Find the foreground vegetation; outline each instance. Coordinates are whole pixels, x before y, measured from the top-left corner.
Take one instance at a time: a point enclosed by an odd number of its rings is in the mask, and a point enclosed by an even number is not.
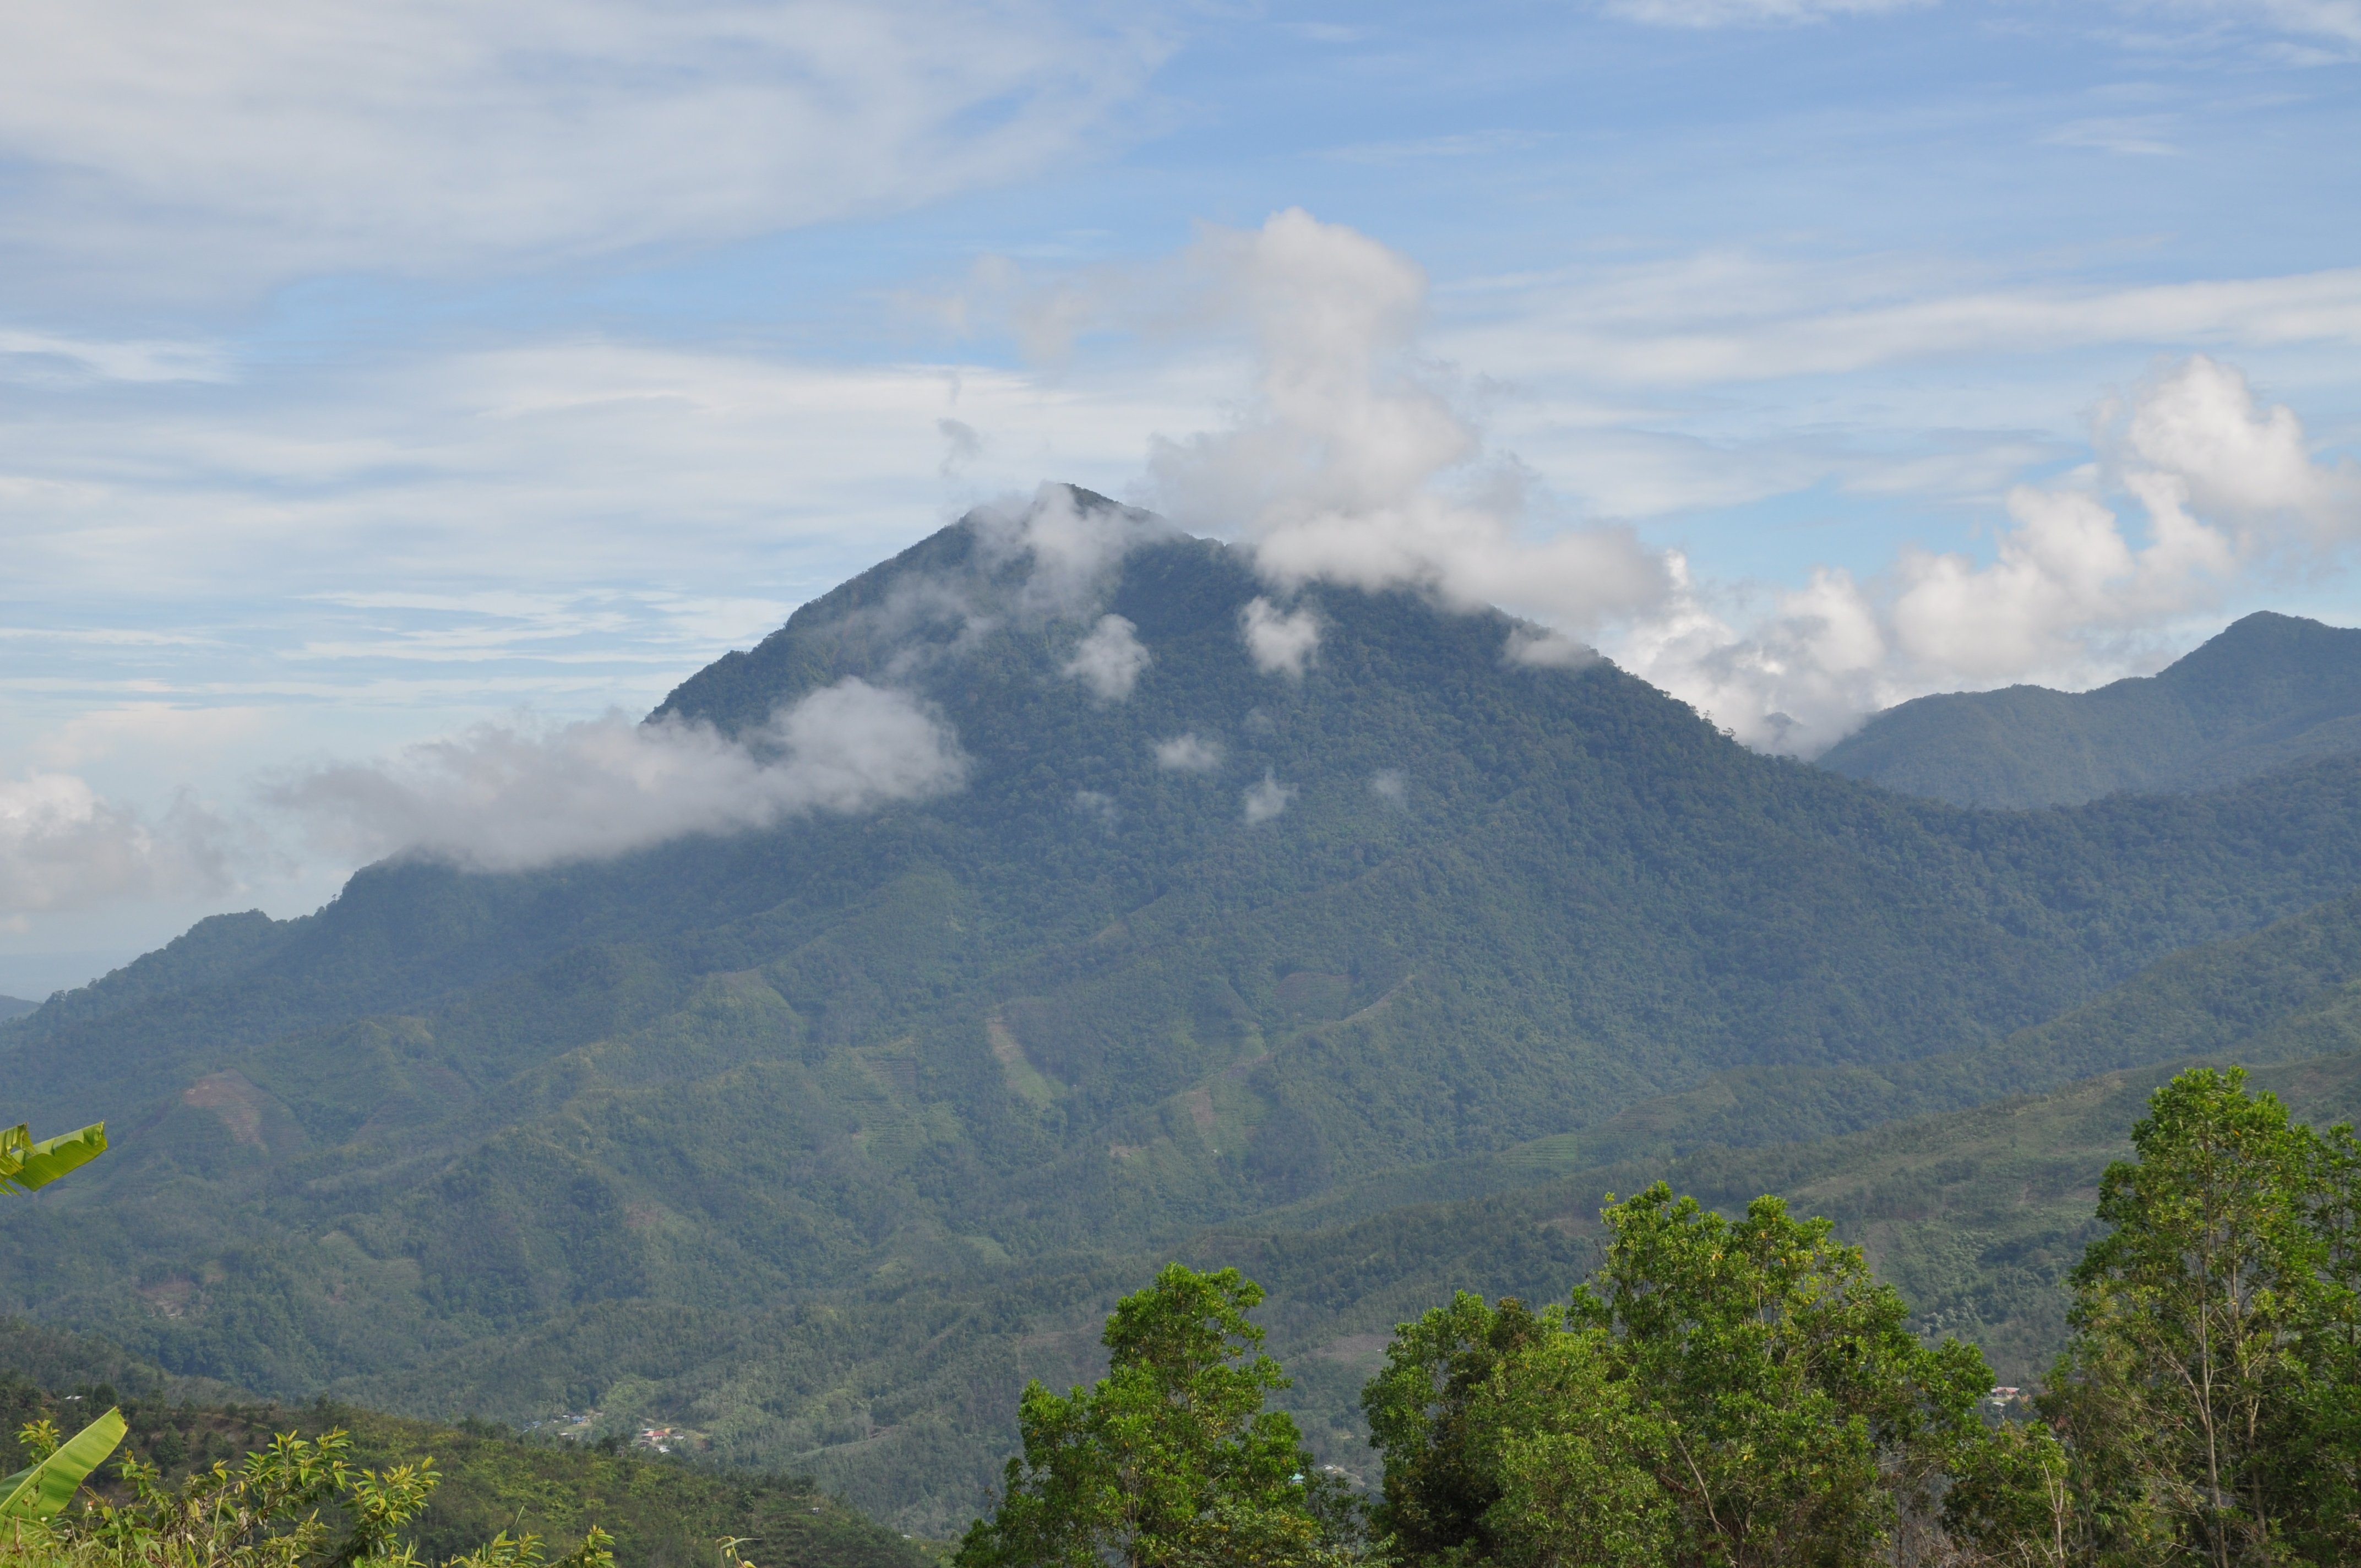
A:
[[[1323,1479],[1290,1418],[1264,1405],[1287,1382],[1247,1315],[1262,1292],[1233,1269],[1203,1274],[1172,1264],[1108,1320],[1109,1376],[1062,1397],[1036,1383],[1022,1400],[1023,1454],[1009,1464],[1001,1504],[962,1542],[960,1568],[1088,1568],[1092,1564],[1477,1567],[1769,1568],[1775,1564],[2331,1564],[2361,1555],[2361,1151],[2347,1126],[2316,1135],[2233,1070],[2198,1069],[2159,1088],[2132,1137],[2135,1157],[2105,1172],[2096,1217],[2109,1227],[2073,1272],[2072,1340],[2029,1410],[1999,1402],[1979,1350],[1912,1333],[1907,1305],[1823,1219],[1798,1220],[1767,1196],[1732,1221],[1659,1184],[1606,1212],[1611,1239],[1597,1277],[1546,1309],[1466,1293],[1399,1329],[1363,1398],[1384,1472],[1376,1498],[1358,1505]]]
[[[354,1502],[376,1493],[395,1503],[405,1496],[392,1477],[435,1477],[377,1546],[431,1563],[473,1560],[504,1535],[511,1550],[529,1536],[550,1560],[580,1554],[585,1541],[611,1553],[619,1568],[710,1568],[719,1562],[718,1541],[739,1540],[744,1559],[763,1568],[920,1568],[925,1554],[802,1477],[719,1471],[609,1442],[533,1442],[484,1422],[429,1423],[326,1402],[292,1409],[265,1404],[123,1394],[107,1383],[49,1390],[12,1376],[0,1381],[0,1420],[10,1432],[69,1430],[91,1408],[118,1400],[128,1430],[120,1453],[130,1470],[111,1464],[84,1487],[91,1513],[65,1513],[55,1541],[88,1563],[245,1562],[224,1549],[191,1555],[184,1527],[174,1556],[165,1550],[167,1516],[185,1516],[191,1496],[208,1504],[201,1512],[271,1516],[248,1545],[268,1538],[299,1562],[335,1560],[353,1541]],[[91,1357],[87,1345],[40,1334],[8,1336],[4,1348]],[[291,1527],[318,1509],[324,1528],[299,1541]],[[221,1475],[245,1488],[224,1493]]]

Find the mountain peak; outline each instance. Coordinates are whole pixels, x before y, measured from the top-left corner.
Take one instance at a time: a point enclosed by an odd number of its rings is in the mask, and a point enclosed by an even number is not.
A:
[[[1078,486],[1050,482],[1021,510],[980,507],[804,605],[751,651],[730,652],[680,684],[649,717],[703,719],[733,735],[764,721],[776,705],[847,676],[874,679],[903,674],[988,623],[1012,618],[1035,623],[1088,619],[1101,613],[1116,591],[1129,557],[1161,544],[1206,547],[1155,515]]]
[[[2072,804],[2119,792],[2181,792],[2213,788],[2310,758],[2361,751],[2361,631],[2270,611],[2246,615],[2154,676],[2130,677],[2082,694],[2029,685],[1918,698],[1883,712],[1818,760],[1825,768],[1904,791],[1968,805],[2016,807]]]

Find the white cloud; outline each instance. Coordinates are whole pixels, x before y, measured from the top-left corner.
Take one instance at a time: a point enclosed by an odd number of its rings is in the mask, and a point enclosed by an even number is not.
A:
[[[1214,230],[1197,247],[1194,263],[1212,280],[1213,310],[1249,330],[1258,355],[1256,406],[1231,429],[1154,444],[1149,464],[1157,502],[1184,525],[1246,536],[1262,574],[1283,587],[1319,578],[1367,588],[1411,586],[1459,609],[1494,602],[1578,628],[1657,598],[1664,587],[1661,564],[1623,530],[1569,528],[1535,539],[1522,534],[1523,476],[1511,466],[1483,466],[1477,433],[1410,358],[1427,290],[1423,274],[1406,258],[1356,232],[1290,209],[1250,234]]]
[[[431,272],[732,237],[890,209],[1020,176],[1121,129],[1112,121],[1167,49],[1142,12],[1084,13],[1032,0],[718,0],[688,7],[643,0],[522,0],[494,6],[447,0],[321,0],[297,10],[266,0],[186,6],[163,0],[27,0],[10,10],[10,48],[0,54],[0,155],[15,167],[2,243],[44,262],[62,289],[77,271],[122,291],[251,286],[323,269]]]
[[[1886,629],[1853,579],[1841,570],[1817,569],[1806,587],[1778,595],[1773,613],[1754,620],[1742,633],[1713,610],[1710,592],[1694,582],[1685,560],[1675,560],[1676,592],[1663,611],[1642,620],[1616,641],[1611,651],[1627,668],[1683,698],[1756,748],[1813,755],[1858,725],[1868,713],[1908,693],[1887,666],[1892,648]]]
[[[303,817],[321,844],[357,861],[409,853],[495,872],[609,856],[686,835],[730,833],[816,812],[848,813],[943,794],[963,784],[967,762],[950,729],[906,694],[848,678],[781,710],[761,734],[741,746],[705,726],[674,722],[633,723],[620,715],[559,726],[481,725],[451,739],[417,746],[388,762],[328,764],[278,781],[267,794],[271,805]]]
[[[1603,388],[1712,389],[1752,378],[1850,374],[1891,361],[2213,335],[2242,343],[2361,343],[2361,269],[2107,291],[1967,287],[1957,267],[1892,257],[1833,268],[1771,265],[1740,254],[1475,291],[1515,324],[1461,328],[1450,345],[1490,370],[1492,350],[1538,385],[1500,399],[1573,483],[1600,494],[1600,466],[1641,511],[1726,505],[1829,482],[1856,496],[1928,498],[2006,510],[1991,561],[1914,545],[1879,570],[1824,564],[1785,590],[1715,576],[1712,557],[1650,552],[1619,531],[1542,525],[1521,463],[1485,460],[1477,430],[1444,376],[1413,356],[1426,286],[1416,268],[1366,236],[1288,211],[1252,234],[1213,232],[1187,258],[1205,290],[1198,325],[1241,328],[1254,349],[1255,401],[1228,429],[1151,447],[1149,491],[1188,526],[1243,538],[1275,591],[1248,607],[1240,628],[1264,670],[1297,672],[1317,646],[1317,622],[1280,611],[1286,591],[1311,580],[1422,588],[1450,607],[1496,604],[1537,622],[1505,651],[1523,663],[1579,665],[1598,641],[1757,744],[1812,752],[1883,704],[1927,690],[2015,678],[2079,682],[2123,673],[2293,549],[2334,550],[2344,533],[2350,475],[2314,464],[2292,411],[2255,408],[2242,380],[2206,356],[2159,378],[2104,420],[2103,473],[2028,489],[2015,481],[2028,466],[2054,466],[2082,444],[2022,425],[2021,386],[1949,397],[1938,426],[1862,430],[1849,451],[1826,437],[1855,411],[1808,393],[1788,430],[1709,436],[1644,429],[1686,416]],[[1123,323],[1122,288],[1102,275],[1079,285],[1069,327]],[[1171,315],[1170,278],[1133,285]]]
[[[231,830],[217,817],[184,797],[157,821],[101,797],[86,781],[73,774],[38,772],[0,783],[0,916],[76,909],[115,900],[219,894],[233,887]]]
[[[1401,769],[1384,769],[1372,775],[1368,784],[1372,792],[1389,804],[1399,806],[1407,804],[1408,776]]]
[[[2072,685],[2122,672],[2128,660],[2191,615],[2213,609],[2238,583],[2285,569],[2325,566],[2361,534],[2361,470],[2315,461],[2291,409],[2262,406],[2237,370],[2199,355],[2157,372],[2128,398],[2102,407],[2098,443],[2105,464],[2083,484],[2015,488],[1991,561],[1911,547],[1876,584],[1825,568],[1743,634],[1734,632],[1686,582],[1670,612],[1640,625],[1619,651],[1632,668],[1694,703],[1752,744],[1810,754],[1834,741],[1870,710],[1921,692],[2032,680]],[[2094,487],[2104,484],[2130,499],[2146,521],[2138,536]]]
[[[1299,680],[1318,646],[1321,631],[1320,619],[1309,606],[1282,613],[1266,598],[1258,596],[1243,608],[1240,618],[1242,638],[1257,668],[1264,674],[1277,674]]]
[[[1029,615],[1069,616],[1086,614],[1102,603],[1124,558],[1145,543],[1172,536],[1174,531],[1164,520],[1134,509],[1110,504],[1083,504],[1070,484],[1045,480],[1027,500],[977,508],[968,515],[979,532],[987,556],[995,562],[1025,557],[1026,570],[1014,609]],[[1133,636],[1131,623],[1115,616],[1120,626],[1111,630],[1103,620],[1094,634],[1105,638],[1108,656],[1124,658],[1118,644],[1126,641],[1143,665],[1148,656]]]
[[[1078,645],[1075,653],[1064,667],[1065,674],[1084,683],[1103,701],[1118,701],[1127,697],[1151,658],[1148,649],[1137,640],[1136,625],[1123,616],[1110,614],[1104,616]]]
[[[1224,751],[1218,743],[1202,738],[1192,732],[1186,733],[1155,743],[1153,750],[1158,766],[1171,771],[1195,773],[1210,772],[1220,765]]]
[[[1273,819],[1286,809],[1297,793],[1295,786],[1279,784],[1268,770],[1263,779],[1246,789],[1242,795],[1243,819],[1249,828]]]

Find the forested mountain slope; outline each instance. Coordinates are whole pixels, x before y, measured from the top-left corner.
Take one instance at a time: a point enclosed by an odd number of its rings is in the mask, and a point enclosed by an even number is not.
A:
[[[1917,698],[1880,714],[1818,759],[1822,767],[1902,791],[1971,806],[2018,808],[2081,803],[2123,791],[2183,791],[2219,787],[2304,759],[2361,752],[2361,631],[2269,612],[2248,615],[2155,676],[2128,678],[2081,694],[2028,685]]]
[[[1300,678],[1257,667],[1240,615],[1265,590],[1235,554],[1097,505],[1092,518],[1130,545],[1082,562],[979,523],[950,529],[798,612],[779,634],[686,682],[665,710],[757,740],[773,711],[849,677],[916,692],[957,730],[967,782],[940,798],[524,872],[485,874],[416,861],[372,867],[304,920],[228,916],[0,1031],[18,1101],[42,1127],[107,1117],[117,1146],[106,1159],[0,1218],[0,1306],[108,1332],[170,1367],[293,1398],[328,1387],[419,1411],[687,1418],[732,1458],[819,1470],[908,1529],[955,1526],[993,1481],[1021,1379],[1085,1368],[1096,1319],[1146,1256],[1209,1234],[1354,1219],[1397,1172],[1486,1191],[1502,1157],[1534,1174],[1734,1140],[1696,1107],[1807,1081],[1832,1115],[1789,1104],[1788,1138],[2062,1080],[2039,1062],[1938,1101],[1879,1091],[2056,1018],[2181,948],[2238,938],[2361,887],[2361,762],[2326,758],[2207,795],[2114,799],[2071,810],[1991,814],[1913,799],[1735,745],[1690,710],[1601,661],[1576,670],[1515,663],[1506,620],[1330,587],[1302,597],[1320,640]],[[1110,612],[1131,621],[1148,659],[1127,695],[1099,692],[1070,673],[1079,642]],[[1625,1136],[1657,1115],[1696,1128],[1659,1146]],[[1378,1260],[1366,1298],[1407,1276]]]
[[[1288,1398],[1331,1461],[1358,1464],[1356,1396],[1391,1325],[1462,1288],[1555,1298],[1589,1267],[1602,1196],[1665,1177],[1733,1207],[1767,1190],[1830,1209],[1904,1280],[1926,1323],[1976,1337],[2013,1381],[2030,1376],[2059,1348],[2059,1279],[2090,1234],[2090,1182],[2122,1146],[2147,1089],[2191,1059],[2266,1063],[2262,1082],[2289,1090],[2304,1115],[2350,1117],[2361,1082],[2361,898],[2349,898],[2245,938],[2167,959],[2063,1017],[1984,1048],[1892,1069],[1752,1069],[1631,1107],[1604,1126],[1434,1166],[1407,1168],[1130,1255],[1066,1252],[1016,1263],[899,1270],[819,1300],[699,1312],[686,1343],[679,1316],[602,1307],[346,1388],[356,1398],[434,1406],[485,1389],[542,1388],[547,1400],[601,1377],[662,1383],[697,1422],[754,1444],[768,1431],[867,1507],[938,1533],[958,1524],[994,1484],[1016,1390],[1027,1375],[1060,1384],[1094,1374],[1100,1318],[1168,1257],[1248,1267],[1273,1293],[1263,1317],[1299,1386]],[[1979,1109],[2032,1087],[2060,1086],[2039,1103]],[[870,1435],[822,1447],[829,1431]]]

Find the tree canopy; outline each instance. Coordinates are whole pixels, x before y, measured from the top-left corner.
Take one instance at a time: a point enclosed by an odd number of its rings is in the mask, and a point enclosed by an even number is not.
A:
[[[1022,1457],[1010,1461],[1001,1507],[970,1530],[955,1560],[960,1568],[1093,1568],[1110,1557],[1136,1568],[1178,1568],[1199,1564],[1309,1565],[1336,1560],[1316,1502],[1316,1466],[1288,1414],[1264,1409],[1268,1394],[1289,1386],[1277,1363],[1259,1351],[1263,1331],[1246,1317],[1264,1293],[1232,1267],[1203,1275],[1175,1262],[1148,1289],[1123,1299],[1104,1328],[1111,1371],[1093,1387],[1060,1396],[1036,1381],[1027,1387],[1021,1404]]]
[[[1660,1182],[1603,1212],[1610,1241],[1593,1279],[1543,1309],[1466,1292],[1400,1326],[1362,1400],[1384,1475],[1356,1529],[1318,1480],[1288,1418],[1262,1406],[1286,1381],[1246,1316],[1262,1293],[1231,1268],[1203,1276],[1174,1264],[1108,1320],[1109,1377],[1062,1398],[1033,1385],[1001,1508],[969,1533],[961,1565],[1370,1563],[1410,1568],[1849,1568],[1873,1563],[2148,1565],[2344,1563],[2361,1557],[2361,1149],[2347,1127],[2316,1134],[2234,1069],[2199,1069],[2159,1087],[2097,1198],[2101,1234],[2075,1272],[2072,1344],[2033,1406],[2004,1404],[1978,1348],[1913,1332],[1908,1304],[1824,1218],[1798,1218],[1771,1195],[1728,1217]]]

